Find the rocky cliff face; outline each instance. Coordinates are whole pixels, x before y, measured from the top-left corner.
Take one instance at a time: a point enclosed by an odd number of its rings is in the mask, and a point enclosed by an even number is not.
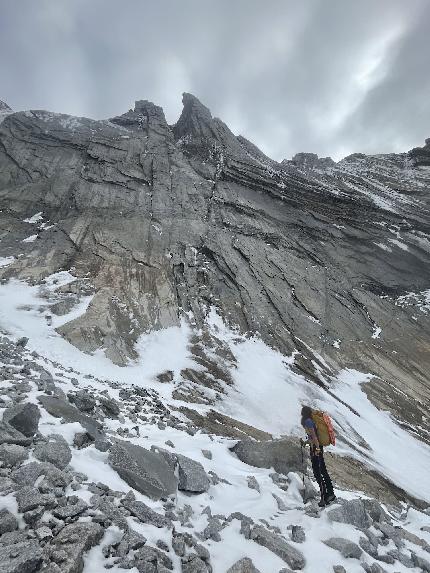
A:
[[[79,280],[62,288],[62,300],[47,300],[58,314],[84,294],[94,295],[85,313],[59,327],[60,334],[85,353],[102,349],[112,361],[120,365],[136,357],[135,344],[141,333],[176,325],[185,314],[196,332],[196,347],[206,346],[205,319],[213,306],[228,324],[243,333],[257,333],[267,344],[294,358],[293,368],[320,385],[329,387],[331,378],[343,368],[353,368],[376,376],[365,388],[375,404],[389,410],[427,440],[428,434],[423,421],[430,398],[429,306],[430,272],[430,144],[407,153],[370,156],[354,154],[337,163],[309,154],[298,154],[292,161],[274,162],[243,137],[237,137],[191,94],[184,94],[182,115],[174,126],[168,126],[161,108],[147,101],[137,101],[133,110],[104,122],[35,110],[14,113],[2,103],[0,133],[0,201],[1,255],[10,262],[0,269],[3,279],[18,278],[35,283],[60,270],[71,270]],[[201,367],[214,368],[203,355]]]

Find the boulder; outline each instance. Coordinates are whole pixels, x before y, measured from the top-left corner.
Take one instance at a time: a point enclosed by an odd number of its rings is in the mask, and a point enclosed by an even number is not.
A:
[[[47,442],[42,442],[36,445],[33,454],[39,460],[43,462],[48,462],[60,469],[64,469],[69,463],[71,461],[72,455],[70,448],[66,441],[62,436],[56,435],[52,435],[48,437],[49,441]]]
[[[412,559],[415,567],[419,568],[421,570],[426,573],[430,573],[430,561],[429,561],[422,557],[417,555],[413,552],[412,553]]]
[[[6,409],[3,415],[3,421],[25,436],[30,438],[34,436],[38,429],[38,425],[40,417],[40,412],[37,405],[30,403],[23,404],[17,404]]]
[[[121,529],[125,531],[128,529],[127,519],[120,507],[118,507],[113,503],[104,497],[93,496],[91,500],[93,506],[94,506],[108,519],[115,525]]]
[[[260,492],[260,487],[258,482],[254,476],[250,475],[251,476],[247,476],[247,482],[248,488],[256,490],[259,494]]]
[[[235,563],[228,569],[226,573],[261,573],[254,565],[251,559],[246,556]]]
[[[27,459],[29,454],[28,450],[24,447],[20,445],[4,443],[0,445],[0,462],[6,467],[12,467],[22,462]]]
[[[129,500],[124,498],[122,502],[123,506],[128,510],[143,523],[148,523],[158,528],[167,527],[171,527],[171,521],[164,516],[156,512],[144,503],[140,501]]]
[[[330,521],[345,523],[349,524],[361,529],[366,529],[372,525],[372,522],[366,511],[363,501],[359,499],[345,501],[338,507],[336,507],[327,512],[327,516]]]
[[[324,541],[324,544],[340,552],[344,558],[360,558],[362,553],[362,549],[355,543],[347,539],[334,537]]]
[[[99,524],[92,522],[77,522],[65,526],[56,537],[51,540],[45,547],[45,551],[46,555],[58,560],[61,556],[61,568],[51,562],[42,569],[40,573],[82,573],[84,564],[83,559],[84,553],[97,544],[103,536],[103,529]]]
[[[133,530],[134,529],[129,528],[124,535],[117,549],[118,556],[123,557],[127,555],[130,551],[138,549],[142,547],[146,544],[146,538],[142,535]]]
[[[182,558],[182,564],[181,562],[182,568],[181,567],[182,573],[210,573],[206,563],[196,554],[192,554]]]
[[[303,527],[297,525],[293,525],[291,531],[291,540],[297,543],[301,543],[305,542],[306,538],[305,532],[303,528]]]
[[[0,420],[0,444],[14,444],[26,446],[30,445],[32,441],[32,438],[26,436],[8,424]]]
[[[40,395],[38,399],[42,406],[54,417],[61,418],[66,422],[79,422],[85,429],[94,441],[105,438],[103,433],[101,424],[92,418],[82,413],[74,406],[65,400],[64,400],[55,396]]]
[[[57,468],[48,462],[40,463],[35,461],[21,466],[12,472],[11,477],[18,487],[33,486],[38,478],[42,475],[44,476],[44,481],[54,487],[59,487],[64,488],[72,481],[72,477],[67,473]]]
[[[300,570],[304,568],[305,564],[305,559],[302,553],[285,540],[284,538],[277,534],[264,528],[263,526],[255,526],[251,532],[251,538],[257,543],[265,547],[274,553],[284,561],[294,570]]]
[[[177,453],[177,460],[179,468],[179,481],[178,490],[196,493],[201,493],[207,491],[210,486],[210,480],[203,467],[199,462]]]
[[[4,508],[0,510],[0,536],[7,532],[15,531],[18,527],[18,523],[16,517],[8,510]]]
[[[117,402],[113,398],[109,398],[104,396],[100,396],[99,399],[100,405],[106,416],[113,418],[117,418],[120,413],[120,408]]]
[[[297,439],[286,437],[281,439],[273,440],[256,441],[249,439],[241,440],[231,449],[237,455],[240,460],[249,465],[261,468],[274,468],[275,472],[286,474],[292,471],[297,472],[302,472],[303,466],[300,444]]]
[[[0,573],[32,573],[39,571],[39,567],[42,562],[42,550],[37,541],[33,540],[26,541],[20,541],[15,543],[0,545]]]
[[[96,405],[96,401],[94,397],[85,390],[81,390],[75,393],[69,392],[67,396],[70,402],[71,402],[77,407],[79,411],[84,412],[89,412],[93,411]]]
[[[108,460],[110,465],[120,476],[131,487],[155,500],[166,497],[175,493],[177,489],[177,479],[172,468],[167,463],[162,455],[122,440],[116,440],[110,450]]]
[[[173,569],[172,561],[164,552],[156,548],[145,545],[136,551],[135,556],[136,567],[140,573],[151,572],[158,573],[161,569],[163,567],[169,570]],[[149,568],[152,564],[153,569]]]

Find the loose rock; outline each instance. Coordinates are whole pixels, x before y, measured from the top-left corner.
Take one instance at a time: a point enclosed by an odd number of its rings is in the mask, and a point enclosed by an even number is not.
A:
[[[254,565],[251,559],[246,556],[235,563],[228,569],[226,573],[261,573]]]
[[[16,517],[8,510],[4,508],[0,510],[0,536],[7,532],[15,531],[18,527],[18,523]]]
[[[305,564],[305,559],[302,553],[286,541],[279,535],[268,530],[261,526],[255,526],[251,532],[251,539],[273,552],[286,562],[288,566],[295,570],[300,570],[304,568]]]
[[[178,489],[184,491],[196,493],[201,493],[207,491],[210,486],[210,480],[203,467],[199,462],[185,456],[178,454],[177,459],[179,467],[179,482]]]
[[[3,421],[25,436],[28,437],[33,437],[37,431],[40,417],[40,412],[37,405],[30,403],[26,403],[24,404],[18,404],[6,409],[3,415]]]
[[[36,458],[43,462],[48,462],[60,469],[64,469],[69,463],[71,461],[72,455],[70,448],[65,439],[58,435],[51,435],[48,442],[38,444],[35,448],[33,453]]]
[[[324,541],[324,544],[340,552],[344,558],[360,558],[362,553],[362,549],[355,543],[343,538],[336,538],[334,537]]]

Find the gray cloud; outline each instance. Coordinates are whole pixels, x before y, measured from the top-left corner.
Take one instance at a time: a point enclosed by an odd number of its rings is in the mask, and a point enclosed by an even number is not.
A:
[[[373,153],[405,150],[423,143],[430,134],[430,51],[427,46],[430,35],[430,3],[426,0],[306,0],[180,0],[37,0],[0,0],[0,97],[15,109],[39,108],[98,118],[116,115],[130,108],[136,99],[149,99],[164,107],[168,121],[175,122],[181,110],[181,92],[190,90],[237,133],[242,133],[275,159],[290,157],[298,151],[311,151],[338,158],[354,151]]]

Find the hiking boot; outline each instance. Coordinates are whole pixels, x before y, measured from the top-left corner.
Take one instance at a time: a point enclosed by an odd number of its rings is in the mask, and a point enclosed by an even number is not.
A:
[[[318,504],[319,507],[324,507],[328,504],[327,503],[324,497],[322,497]]]
[[[329,494],[325,497],[325,504],[327,505],[331,503],[337,499],[335,494],[333,493]]]

